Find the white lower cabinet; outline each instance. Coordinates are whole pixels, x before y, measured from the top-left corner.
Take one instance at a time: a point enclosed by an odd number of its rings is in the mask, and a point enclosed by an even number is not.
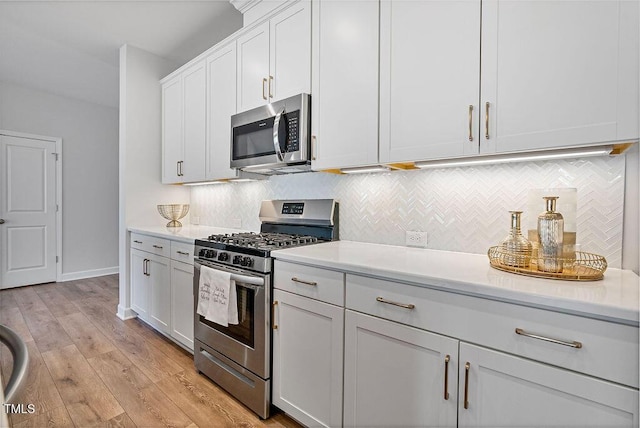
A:
[[[343,411],[344,278],[345,273],[276,260],[274,264],[273,329],[272,403],[292,417],[307,426],[323,426],[338,427],[342,426]]]
[[[498,426],[519,427],[638,427],[638,391],[630,388],[552,366],[465,343],[460,343],[459,377],[458,427],[494,427]],[[614,354],[611,363],[616,364]]]
[[[170,310],[170,297],[169,262],[168,258],[136,249],[131,249],[131,306],[140,318],[162,332],[168,334],[171,317]]]
[[[148,322],[158,330],[166,334],[170,334],[171,316],[171,299],[170,276],[170,260],[165,257],[153,255],[148,256],[149,261],[147,269],[147,277],[149,281],[150,306],[148,316]]]
[[[344,426],[354,427],[393,426],[412,426],[455,427],[457,416],[457,367],[458,341],[453,339],[397,323],[347,310],[345,322],[345,373],[344,396]]]
[[[171,334],[172,337],[190,349],[193,349],[194,325],[194,309],[193,286],[193,265],[187,263],[171,260],[171,317],[172,321]]]
[[[183,243],[141,234],[131,233],[130,266],[131,308],[137,313],[138,317],[165,335],[188,349],[193,350],[193,315],[194,311],[193,296],[193,244]]]

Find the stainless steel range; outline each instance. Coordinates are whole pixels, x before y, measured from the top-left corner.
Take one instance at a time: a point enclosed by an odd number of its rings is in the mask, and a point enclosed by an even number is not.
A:
[[[312,200],[268,200],[262,202],[259,215],[262,223],[260,233],[238,233],[212,236],[195,241],[194,286],[195,306],[197,310],[201,265],[230,273],[236,285],[239,324],[230,324],[226,327],[209,321],[194,311],[194,358],[196,369],[225,389],[261,417],[266,419],[269,415],[271,399],[271,332],[272,266],[271,251],[333,240],[339,238],[338,203],[331,199]]]

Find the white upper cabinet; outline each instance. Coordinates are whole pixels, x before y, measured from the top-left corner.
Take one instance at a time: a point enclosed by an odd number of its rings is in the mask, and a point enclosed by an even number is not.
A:
[[[430,158],[457,157],[470,153],[477,154],[479,85],[480,67],[480,0],[452,1],[448,0],[402,1],[383,0],[381,4],[380,29],[380,161],[384,163],[408,161]]]
[[[180,75],[173,79],[162,84],[162,132],[163,156],[162,179],[162,183],[176,183],[181,181],[179,170],[180,163],[182,156],[182,113],[183,109],[182,105],[183,101],[182,94],[182,80]]]
[[[311,6],[309,1],[300,1],[279,13],[269,20],[241,35],[237,40],[238,53],[237,58],[238,75],[237,90],[238,111],[245,111],[270,102],[305,92],[310,93],[311,59]]]
[[[382,0],[381,5],[380,30],[380,162],[387,163],[461,157],[471,155],[531,151],[638,139],[638,52],[638,1],[548,1],[526,0],[396,1]]]
[[[230,168],[231,116],[236,113],[236,43],[233,42],[213,52],[207,59],[207,118],[208,122],[207,131],[206,158],[206,180],[232,178],[236,177],[236,170]]]
[[[378,151],[379,19],[379,1],[368,0],[350,1],[313,1],[312,98],[312,168],[316,170],[374,164],[378,162]]]
[[[179,183],[203,180],[205,171],[204,155],[206,126],[206,77],[204,60],[185,70],[177,76],[169,81],[163,83],[162,87],[163,141],[163,162],[162,183]]]
[[[269,66],[269,22],[266,22],[237,38],[237,47],[238,51],[237,62],[238,72],[237,93],[238,111],[245,111],[259,106],[268,102]]]
[[[483,0],[482,5],[481,138],[480,153],[511,152],[638,139],[638,22],[639,16],[638,1],[521,1]]]

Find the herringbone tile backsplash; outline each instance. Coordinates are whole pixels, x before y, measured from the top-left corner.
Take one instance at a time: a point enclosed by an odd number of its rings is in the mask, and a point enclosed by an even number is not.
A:
[[[527,197],[530,189],[549,188],[577,188],[577,240],[582,250],[604,255],[612,268],[621,267],[625,161],[623,156],[569,160],[547,161],[419,171],[396,171],[385,173],[357,175],[338,175],[323,173],[307,173],[271,177],[268,181],[222,184],[194,187],[191,192],[191,216],[200,217],[200,224],[225,227],[237,226],[239,220],[242,229],[258,231],[260,226],[258,215],[260,203],[263,199],[294,199],[335,198],[340,202],[340,239],[404,246],[406,230],[424,231],[428,233],[428,248],[484,254],[490,246],[498,244],[507,235],[509,226],[509,210],[523,210],[523,230],[532,216],[536,217],[544,208],[542,200],[538,212],[527,212]]]

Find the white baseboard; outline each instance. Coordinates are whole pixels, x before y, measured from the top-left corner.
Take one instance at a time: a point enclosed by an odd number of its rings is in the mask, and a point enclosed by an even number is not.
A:
[[[114,267],[83,271],[67,273],[63,273],[61,277],[57,282],[63,282],[82,279],[103,276],[108,275],[115,274],[119,273],[119,266]]]
[[[120,319],[125,320],[135,318],[137,317],[137,313],[130,308],[125,308],[120,305],[118,305],[117,310],[117,315]]]

